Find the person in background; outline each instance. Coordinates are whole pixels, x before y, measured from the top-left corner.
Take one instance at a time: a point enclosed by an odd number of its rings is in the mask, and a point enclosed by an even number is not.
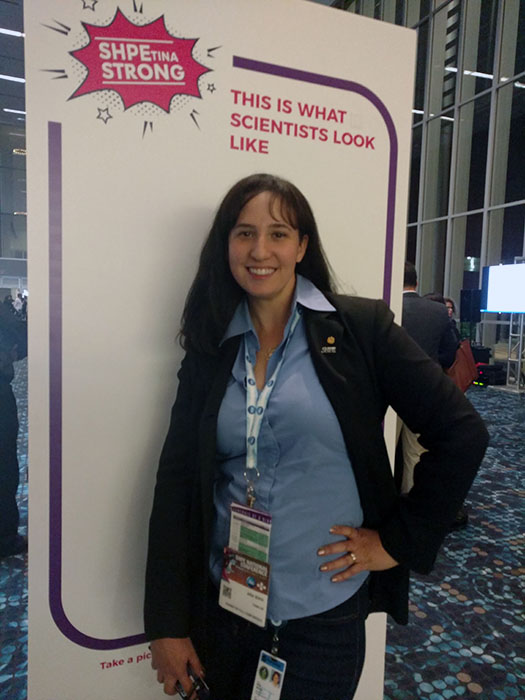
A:
[[[13,300],[11,294],[7,294],[4,298],[3,304],[10,310],[10,312],[14,313]]]
[[[402,326],[425,353],[444,369],[449,367],[453,364],[458,344],[452,330],[448,315],[442,304],[437,303],[430,298],[434,294],[421,297],[417,292],[418,281],[416,269],[412,262],[406,261],[404,270]],[[401,442],[403,458],[403,469],[401,487],[403,493],[409,492],[414,483],[414,470],[425,450],[419,439],[419,435],[411,430],[406,424],[401,427]]]
[[[455,318],[456,310],[455,302],[450,298],[445,297],[444,302],[446,306],[452,328],[458,344],[460,343],[461,337]],[[463,503],[460,507],[451,525],[451,529],[463,529],[468,525],[469,519],[467,507]]]
[[[21,314],[23,303],[22,294],[18,292],[13,302],[13,307],[14,311],[17,316],[21,316]]]
[[[442,304],[445,305],[445,298],[439,293],[435,292],[431,292],[424,295],[423,299],[429,299],[430,301],[434,301]]]
[[[459,344],[461,338],[459,330],[457,326],[457,323],[454,317],[456,313],[456,309],[455,302],[450,298],[444,298],[445,305],[446,305],[450,321],[456,338]]]
[[[443,307],[444,299],[439,305],[429,298],[421,297],[417,292],[418,281],[416,269],[412,262],[407,261],[405,264],[403,290],[402,326],[421,348],[436,362],[443,368],[448,368],[453,364],[458,344],[451,326],[447,311]]]
[[[249,700],[262,649],[286,661],[281,700],[351,700],[362,670],[365,647],[365,617],[371,611],[388,611],[400,624],[408,621],[408,571],[429,572],[450,522],[469,489],[486,447],[487,433],[476,411],[444,373],[397,324],[385,302],[335,294],[312,210],[303,194],[291,183],[273,175],[255,174],[235,183],[221,202],[201,254],[199,266],[184,309],[181,334],[185,355],[179,373],[179,386],[159,466],[150,523],[144,616],[146,634],[151,643],[152,665],[166,694],[174,696],[177,681],[190,696],[195,688],[188,673],[205,674],[213,700]],[[270,567],[267,608],[260,623],[250,622],[258,609],[232,608],[231,589],[223,585],[223,562],[232,558],[230,515],[240,508],[253,513],[254,531],[248,539],[259,570],[267,556]],[[427,448],[415,470],[413,488],[405,496],[397,492],[383,437],[383,419],[390,404]],[[256,532],[257,523],[271,519],[271,541]]]
[[[16,402],[11,383],[14,377],[13,363],[27,356],[27,330],[26,323],[16,318],[6,305],[2,304],[0,308],[0,559],[27,552],[27,539],[18,533],[19,513],[16,498],[19,481],[19,469],[17,453],[18,419]]]
[[[404,472],[405,473],[407,460],[409,465],[418,458],[422,448],[418,440],[418,436],[411,435],[409,430],[405,430],[403,435],[404,461],[405,459]],[[452,311],[444,296],[436,292],[424,294],[424,299],[446,306],[449,319],[449,323],[455,340],[455,346],[456,350],[460,341],[460,335],[455,322],[452,316],[455,310],[452,300],[447,300],[452,303]],[[452,346],[449,332],[443,338],[445,339],[440,342],[438,353],[438,359],[443,368],[447,369],[449,365],[449,350]],[[463,503],[458,510],[450,526],[450,530],[461,529],[468,525],[468,511]],[[410,281],[412,281],[412,275],[415,274],[415,267],[409,269]],[[421,320],[426,315],[423,313],[429,309],[420,308]],[[404,485],[405,489],[410,487],[410,481]],[[404,299],[409,300],[411,296],[404,296]],[[407,288],[412,292],[412,287]],[[417,316],[412,320],[417,321]]]

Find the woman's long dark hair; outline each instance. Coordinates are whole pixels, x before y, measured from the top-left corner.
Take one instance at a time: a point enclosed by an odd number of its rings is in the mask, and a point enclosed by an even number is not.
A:
[[[197,273],[188,294],[183,312],[180,338],[183,348],[211,354],[215,354],[234,312],[244,293],[231,274],[228,257],[229,235],[235,224],[242,209],[249,200],[263,192],[270,192],[281,209],[281,214],[291,226],[299,231],[300,240],[307,234],[308,243],[305,255],[295,268],[297,272],[310,280],[324,293],[334,290],[331,273],[322,248],[315,219],[308,201],[294,185],[284,179],[268,174],[255,174],[238,181],[226,194],[218,209],[208,236],[201,252]]]

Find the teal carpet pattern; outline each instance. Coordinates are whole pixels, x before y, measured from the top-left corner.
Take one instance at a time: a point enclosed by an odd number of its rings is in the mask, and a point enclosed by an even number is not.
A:
[[[27,674],[27,555],[19,555],[0,560],[0,699],[5,700],[21,700],[26,698]],[[17,401],[19,425],[18,453],[20,477],[20,484],[18,492],[18,502],[20,514],[20,533],[27,535],[28,471],[27,466],[28,438],[27,405],[27,359],[15,363],[15,378],[12,384]]]
[[[525,497],[525,397],[497,389],[472,387],[467,395],[484,419],[490,434],[490,443],[482,466],[467,500],[470,519],[467,528],[448,535],[432,573],[427,576],[414,576],[411,584],[409,625],[405,627],[388,624],[384,700],[447,700],[453,698],[478,698],[482,700],[502,700],[525,697],[525,618],[524,614],[525,586],[525,563],[523,558]]]
[[[470,522],[466,529],[452,533],[447,537],[431,576],[413,576],[410,600],[410,621],[408,626],[388,625],[384,700],[446,700],[454,698],[489,700],[525,698],[525,623],[523,602],[525,598],[523,545],[525,541],[523,517],[525,501],[525,395],[512,394],[498,389],[472,387],[467,394],[486,422],[491,438],[485,459],[468,499]],[[18,556],[0,560],[0,700],[25,700],[27,675],[27,557]],[[19,451],[21,479],[19,498],[23,534],[27,523],[27,362],[18,362],[14,385],[20,420]]]

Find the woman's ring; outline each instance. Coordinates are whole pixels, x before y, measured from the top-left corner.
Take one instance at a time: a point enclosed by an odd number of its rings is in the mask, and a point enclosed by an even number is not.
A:
[[[357,558],[355,554],[353,552],[349,552],[350,556],[351,557],[354,564],[357,562]]]

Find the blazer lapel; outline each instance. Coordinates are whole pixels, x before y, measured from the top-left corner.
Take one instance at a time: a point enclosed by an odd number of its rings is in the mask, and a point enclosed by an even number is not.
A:
[[[202,508],[204,520],[203,524],[205,533],[209,532],[211,521],[209,514],[213,513],[213,495],[214,471],[216,455],[216,438],[218,414],[240,343],[240,335],[229,339],[222,346],[215,372],[210,379],[211,384],[204,407],[200,423],[199,446],[199,456]]]
[[[381,421],[381,408],[375,397],[369,367],[360,345],[348,325],[343,323],[339,315],[310,312],[307,317],[307,334],[312,358],[318,377],[339,421],[354,472],[361,499],[365,512],[365,520],[377,520],[369,473],[370,466],[367,454],[370,450],[370,445],[382,444]],[[336,353],[327,353],[322,351],[329,333],[335,338]]]
[[[317,373],[324,390],[333,407],[342,429],[349,452],[355,444],[356,434],[356,428],[359,423],[359,409],[360,405],[359,388],[359,368],[363,369],[360,362],[360,354],[353,338],[349,338],[339,316],[333,313],[310,312],[306,318],[307,335],[312,359]],[[335,348],[335,352],[326,352],[326,346]],[[335,341],[328,345],[330,338]]]

